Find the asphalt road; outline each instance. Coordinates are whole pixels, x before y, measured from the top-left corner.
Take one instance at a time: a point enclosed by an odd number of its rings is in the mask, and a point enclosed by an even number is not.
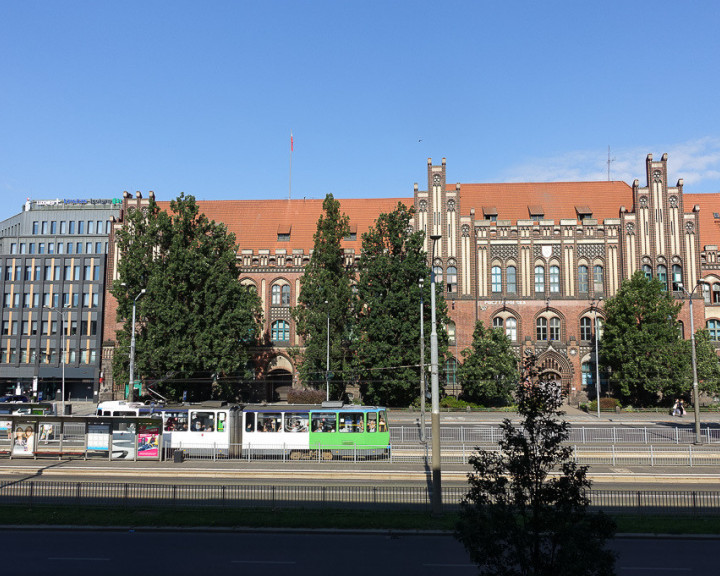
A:
[[[463,576],[477,573],[463,547],[451,536],[444,534],[426,534],[327,532],[236,532],[197,530],[177,531],[53,530],[22,529],[12,528],[0,532],[4,549],[15,552],[4,554],[3,567],[7,574],[77,576],[101,573],[105,576],[136,574],[290,574],[295,576],[336,573],[346,576],[397,576],[402,574]],[[618,553],[617,576],[638,576],[662,574],[684,576],[716,574],[720,540],[691,538],[617,538],[609,546]]]

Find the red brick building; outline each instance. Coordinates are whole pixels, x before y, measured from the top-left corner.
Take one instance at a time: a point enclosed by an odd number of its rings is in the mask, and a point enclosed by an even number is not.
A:
[[[519,356],[529,349],[537,354],[541,368],[560,379],[573,400],[583,397],[594,384],[594,359],[592,351],[595,315],[603,319],[602,300],[614,295],[623,281],[639,269],[665,282],[678,298],[704,278],[711,284],[694,307],[696,328],[707,326],[714,340],[720,340],[720,265],[718,261],[720,238],[720,196],[713,194],[684,195],[682,179],[672,186],[667,182],[667,155],[656,161],[649,154],[646,161],[646,184],[617,182],[588,182],[493,184],[448,184],[445,158],[438,166],[428,159],[426,188],[415,185],[412,198],[340,200],[342,211],[350,217],[351,233],[344,243],[348,265],[358,261],[362,237],[380,213],[392,211],[399,202],[416,207],[415,228],[427,231],[426,250],[431,251],[430,235],[439,235],[432,264],[445,291],[452,323],[448,328],[452,355],[460,360],[462,350],[470,345],[476,320],[505,329]],[[283,397],[290,385],[299,385],[288,348],[299,344],[289,309],[296,304],[300,277],[310,258],[317,221],[322,212],[322,200],[261,200],[257,201],[202,201],[197,204],[211,220],[224,222],[237,237],[242,283],[255,285],[262,301],[266,339],[273,345],[256,356],[257,377],[266,381],[268,399]],[[113,300],[108,294],[104,326],[104,372],[109,375],[116,328]],[[124,212],[140,208],[149,201],[138,193],[134,199],[126,192],[122,212],[115,226],[122,226]],[[456,394],[460,391],[454,377],[455,361],[444,367],[446,392]],[[114,278],[116,256],[111,250],[107,280]],[[686,306],[680,317],[689,338],[689,318]],[[105,397],[112,392],[112,380],[106,377]]]

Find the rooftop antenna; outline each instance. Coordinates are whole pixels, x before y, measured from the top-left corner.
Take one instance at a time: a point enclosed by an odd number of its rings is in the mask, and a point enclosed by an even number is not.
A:
[[[611,150],[609,145],[608,148],[607,170],[608,175],[607,178],[609,182],[611,179],[610,173],[611,167],[611,163],[615,161],[615,157],[611,157]]]

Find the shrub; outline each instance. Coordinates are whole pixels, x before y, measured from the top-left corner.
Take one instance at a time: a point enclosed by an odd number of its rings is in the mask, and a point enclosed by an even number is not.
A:
[[[608,397],[600,398],[600,411],[615,411],[616,407],[621,407],[621,402],[617,399]],[[587,403],[586,408],[588,412],[593,412],[597,411],[597,400],[590,401],[592,402]]]
[[[321,404],[326,398],[326,393],[327,392],[313,389],[292,389],[288,392],[287,401],[291,404]]]

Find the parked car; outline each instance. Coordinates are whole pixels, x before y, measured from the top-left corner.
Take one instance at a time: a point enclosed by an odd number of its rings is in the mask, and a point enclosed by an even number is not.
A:
[[[23,395],[4,395],[0,397],[0,402],[5,403],[19,402],[23,402],[27,403],[31,401],[27,396]]]

